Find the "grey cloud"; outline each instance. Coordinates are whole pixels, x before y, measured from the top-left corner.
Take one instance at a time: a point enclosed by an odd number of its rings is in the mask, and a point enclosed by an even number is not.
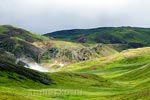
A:
[[[40,34],[54,31],[59,30],[65,29],[84,28],[89,28],[105,26],[131,26],[146,27],[150,27],[150,12],[149,14],[150,6],[150,0],[0,0],[0,24],[12,24]]]

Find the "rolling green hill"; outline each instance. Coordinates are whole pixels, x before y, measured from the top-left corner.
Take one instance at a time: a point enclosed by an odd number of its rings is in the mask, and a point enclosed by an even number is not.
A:
[[[149,100],[150,97],[149,96],[150,85],[149,84],[150,80],[149,76],[150,70],[149,71],[150,65],[150,48],[148,47],[145,48],[131,49],[120,52],[122,53],[112,55],[107,57],[99,58],[94,59],[81,62],[74,64],[58,69],[58,70],[63,71],[71,71],[81,73],[87,73],[99,75],[109,80],[111,80],[115,83],[127,87],[125,88],[121,87],[120,89],[123,89],[122,93],[120,90],[120,94],[116,94],[112,96],[111,97],[109,100]],[[102,99],[100,98],[98,99],[91,99],[93,100],[97,100]]]
[[[149,41],[150,35],[150,30],[149,28],[145,28],[129,27],[101,27],[103,28],[87,29],[78,29],[70,30],[58,31],[46,34],[43,36],[49,36],[54,38],[55,39],[69,41],[81,43],[96,43],[113,44],[125,44],[129,47],[127,48],[134,48],[146,46],[150,46],[150,39]]]
[[[97,91],[101,88],[114,88],[118,87],[118,86],[109,80],[97,75],[91,74],[78,73],[66,72],[47,73],[43,73],[26,68],[23,67],[15,64],[10,58],[4,56],[0,56],[0,99],[5,100],[55,100],[60,99],[71,100],[75,100],[81,98],[85,99],[89,95],[83,95],[83,89],[85,93],[90,93],[90,95],[93,91]],[[62,89],[68,92],[64,93],[64,97],[60,92],[63,90],[59,90]],[[56,95],[55,92],[58,92]],[[69,99],[68,95],[70,95]],[[88,83],[85,82],[89,81],[88,82]],[[77,97],[75,96],[78,95]]]
[[[56,83],[48,85],[44,84],[38,80],[32,80],[32,78],[27,77],[17,72],[19,67],[19,72],[23,70],[30,76],[31,76],[29,69],[23,68],[21,66],[15,65],[17,69],[12,69],[13,64],[10,64],[10,62],[4,63],[4,62],[9,61],[8,58],[4,58],[0,63],[2,66],[3,64],[6,66],[0,68],[6,70],[2,70],[0,75],[2,80],[0,84],[0,91],[9,94],[11,90],[12,92],[19,96],[27,96],[36,100],[57,100],[61,99],[66,100],[146,100],[150,99],[150,86],[149,84],[150,80],[149,76],[150,70],[149,71],[150,65],[150,47],[145,47],[147,48],[129,49],[121,52],[107,57],[97,58],[80,62],[75,64],[58,68],[58,72],[50,73],[43,73],[35,72],[50,78],[50,82]],[[46,79],[42,77],[38,78]],[[36,79],[36,76],[33,77]],[[12,89],[15,88],[15,90]]]
[[[50,38],[43,36],[38,35],[17,27],[10,25],[1,25],[0,28],[0,99],[5,100],[149,100],[150,98],[150,69],[150,47],[138,48],[135,47],[149,46],[149,35],[150,29],[143,28],[123,27],[119,27],[115,28],[113,27],[92,29],[86,30],[77,30],[63,31],[52,33]],[[44,65],[48,66],[55,63],[53,68],[57,72],[40,72],[23,67],[24,65],[15,64],[16,59],[23,56],[27,56]],[[59,66],[59,64],[64,64],[64,66]],[[126,49],[128,48],[137,48],[135,49]]]
[[[85,60],[91,59],[97,57],[102,57],[107,56],[118,52],[111,46],[109,46],[102,44],[86,44],[69,42],[57,40],[53,40],[44,36],[39,35],[28,31],[11,25],[0,25],[0,54],[7,56],[10,56],[16,58],[26,57],[30,58],[34,61],[44,63],[44,66],[52,66],[48,64],[55,62],[57,60],[58,63],[54,65],[59,65],[59,63],[68,64]]]

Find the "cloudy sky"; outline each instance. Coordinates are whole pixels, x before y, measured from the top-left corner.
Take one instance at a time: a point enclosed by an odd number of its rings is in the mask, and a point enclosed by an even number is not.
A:
[[[85,28],[103,27],[114,26],[131,26],[146,27],[150,27],[150,0],[0,0],[0,24],[11,24],[31,31],[37,33],[41,34],[58,30],[68,29]]]

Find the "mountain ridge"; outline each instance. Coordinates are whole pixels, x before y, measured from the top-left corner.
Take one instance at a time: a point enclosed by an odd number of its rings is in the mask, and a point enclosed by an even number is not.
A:
[[[58,31],[50,33],[45,34],[43,35],[49,37],[49,36],[59,40],[70,41],[80,43],[96,43],[113,44],[124,44],[128,45],[128,48],[134,48],[146,46],[150,46],[149,42],[150,42],[148,38],[150,37],[150,28],[131,27],[130,27],[100,27],[102,28],[86,29],[78,29]]]

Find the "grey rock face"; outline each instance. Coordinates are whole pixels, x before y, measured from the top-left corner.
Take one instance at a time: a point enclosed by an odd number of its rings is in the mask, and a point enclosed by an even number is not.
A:
[[[87,60],[93,58],[101,57],[102,56],[101,52],[103,51],[103,44],[99,44],[95,46],[90,48],[91,47],[87,47],[73,50],[58,48],[50,48],[44,52],[40,54],[39,59],[39,60],[54,59],[59,59],[63,62],[74,62]],[[103,56],[105,56],[104,54]]]

